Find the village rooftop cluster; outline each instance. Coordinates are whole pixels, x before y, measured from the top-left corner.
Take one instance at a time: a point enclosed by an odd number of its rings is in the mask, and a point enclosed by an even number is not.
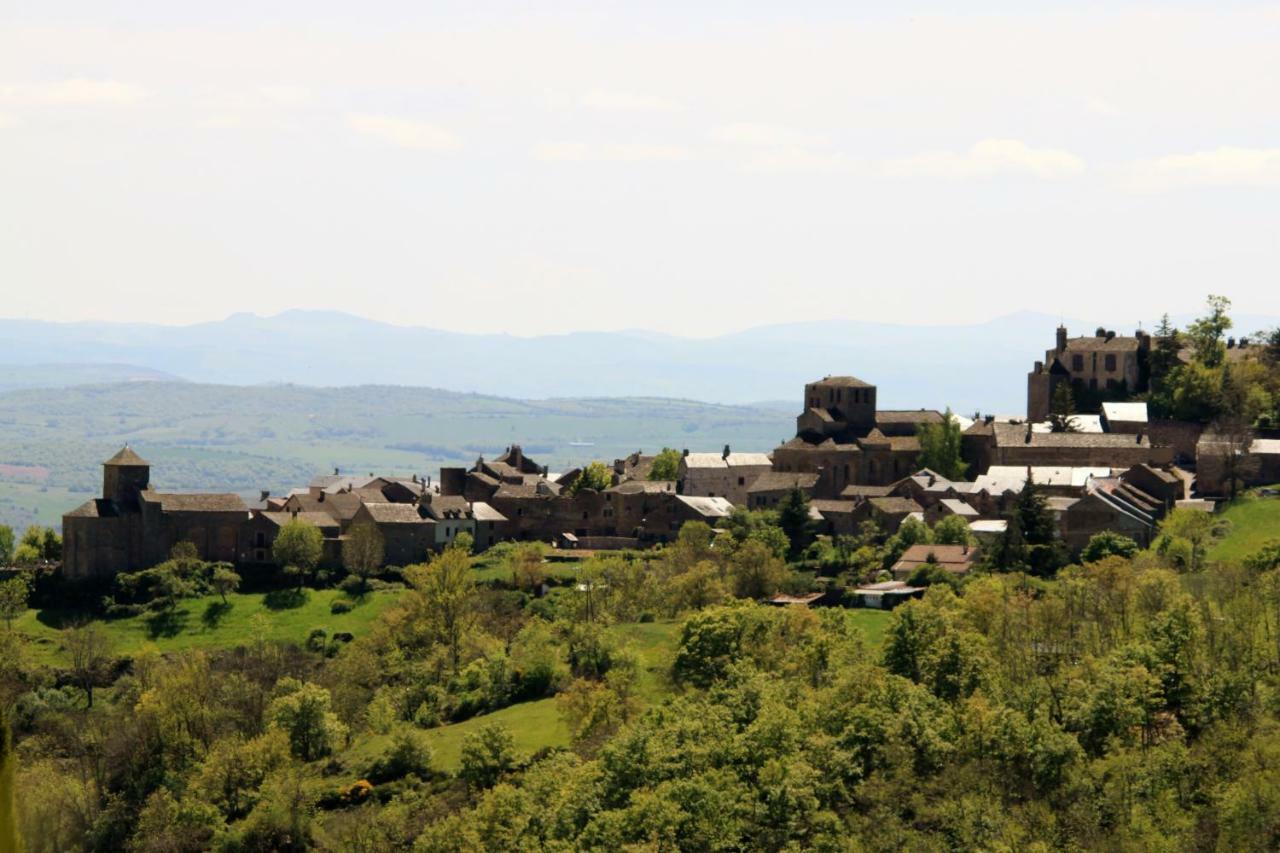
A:
[[[470,468],[442,468],[438,478],[329,474],[279,497],[265,493],[253,507],[236,494],[168,493],[152,488],[149,464],[128,446],[104,463],[102,495],[63,516],[63,573],[70,579],[98,578],[154,566],[179,542],[193,542],[202,559],[247,565],[271,563],[274,538],[284,525],[297,518],[318,527],[325,538],[325,564],[340,564],[342,540],[356,524],[372,524],[381,533],[387,565],[418,563],[467,533],[481,550],[505,540],[539,540],[563,548],[602,550],[646,547],[671,540],[688,520],[714,524],[737,508],[769,509],[797,487],[810,499],[811,515],[820,533],[852,536],[866,520],[892,534],[909,517],[931,524],[952,515],[963,517],[980,545],[1003,533],[1006,512],[1028,481],[1046,493],[1064,544],[1077,554],[1095,533],[1114,530],[1146,546],[1159,519],[1177,505],[1213,508],[1206,499],[1225,495],[1230,480],[1244,484],[1280,481],[1280,439],[1252,436],[1239,448],[1198,423],[1149,419],[1146,403],[1111,399],[1098,405],[1096,412],[1073,414],[1069,431],[1055,430],[1048,421],[1054,393],[1061,384],[1114,397],[1143,391],[1152,338],[1140,331],[1130,338],[1101,328],[1092,336],[1072,338],[1059,327],[1055,344],[1029,373],[1027,417],[960,418],[962,453],[972,479],[950,479],[920,466],[920,429],[944,423],[939,410],[880,410],[875,385],[850,376],[831,376],[806,384],[795,436],[768,453],[733,451],[683,452],[673,480],[654,480],[650,476],[655,457],[639,452],[613,462],[606,486],[576,489],[582,468],[555,475],[514,444],[494,459],[479,458]],[[974,563],[976,548],[940,555],[932,548],[932,559],[959,573]],[[923,554],[907,553],[905,562],[923,560]]]

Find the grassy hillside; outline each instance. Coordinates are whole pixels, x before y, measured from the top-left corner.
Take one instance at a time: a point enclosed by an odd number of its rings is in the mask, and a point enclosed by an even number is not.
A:
[[[1250,493],[1238,499],[1223,512],[1223,517],[1231,523],[1231,533],[1214,544],[1208,555],[1209,561],[1237,561],[1257,551],[1268,542],[1280,540],[1280,498],[1262,498]]]
[[[329,633],[348,632],[358,636],[366,631],[377,616],[396,600],[396,591],[374,592],[357,602],[350,612],[336,615],[329,612],[333,600],[347,597],[337,590],[305,590],[299,600],[290,593],[228,595],[227,606],[217,596],[182,600],[172,612],[100,621],[112,641],[113,653],[129,657],[148,647],[163,652],[194,648],[227,648],[258,639],[303,642],[312,629],[323,628]],[[41,611],[29,610],[13,626],[29,638],[34,660],[59,666],[67,663],[58,632],[79,617],[78,613],[50,609]]]
[[[0,394],[0,523],[22,526],[37,521],[48,524],[101,488],[101,462],[127,441],[153,464],[153,482],[160,488],[235,491],[251,497],[263,488],[278,493],[338,467],[345,471],[435,475],[441,465],[470,465],[479,455],[494,456],[511,443],[520,443],[532,457],[558,471],[595,459],[612,460],[641,448],[652,453],[663,446],[717,449],[727,443],[744,450],[768,450],[792,432],[792,417],[777,410],[650,398],[521,400],[398,386],[323,388],[289,386],[245,387],[184,383],[136,382],[39,390],[19,390]]]

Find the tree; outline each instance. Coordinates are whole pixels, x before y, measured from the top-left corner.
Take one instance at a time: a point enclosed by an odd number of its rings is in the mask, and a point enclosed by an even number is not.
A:
[[[98,623],[90,622],[85,624],[67,629],[63,634],[64,638],[63,644],[69,656],[72,679],[85,692],[88,709],[93,707],[93,691],[97,683],[106,676],[111,660],[111,642],[109,637]]]
[[[813,522],[810,516],[810,502],[808,496],[797,486],[793,486],[782,498],[777,507],[778,522],[789,541],[789,556],[793,558],[801,552],[813,540]]]
[[[583,468],[576,480],[574,480],[570,489],[571,493],[576,494],[584,490],[605,491],[612,483],[612,473],[609,467],[599,461],[593,461]]]
[[[927,468],[948,479],[958,480],[963,478],[968,467],[962,458],[962,430],[949,407],[944,414],[941,422],[937,424],[924,423],[918,426],[917,433],[921,449],[918,459],[920,467]]]
[[[1245,483],[1247,477],[1254,473],[1253,462],[1248,453],[1254,439],[1254,433],[1244,418],[1234,415],[1227,415],[1216,420],[1208,429],[1202,441],[1207,450],[1198,461],[1199,467],[1207,475],[1213,467],[1220,473],[1221,483],[1229,499],[1234,500],[1239,490]],[[1211,484],[1205,481],[1201,487],[1203,491],[1209,492]]]
[[[647,479],[651,481],[673,481],[677,479],[682,455],[679,451],[665,446],[655,458],[649,472]]]
[[[1074,396],[1071,383],[1067,381],[1063,381],[1056,384],[1051,402],[1051,410],[1048,416],[1051,433],[1070,433],[1079,432],[1079,427],[1073,416],[1075,412]]]
[[[1180,363],[1179,356],[1181,348],[1181,333],[1171,322],[1167,313],[1162,318],[1155,331],[1155,339],[1150,359],[1150,370],[1152,385],[1159,387],[1164,381]]]
[[[492,787],[506,773],[510,772],[515,765],[514,742],[512,735],[506,727],[497,723],[489,723],[465,737],[462,743],[459,776],[474,790],[482,790]]]
[[[193,798],[177,799],[163,786],[149,796],[140,813],[136,829],[128,848],[135,853],[199,853],[213,848],[215,839],[224,826],[222,817],[213,806]]]
[[[13,529],[6,525],[0,525],[0,567],[11,565],[14,561],[15,539],[15,535]]]
[[[744,598],[761,599],[775,594],[787,577],[788,571],[785,563],[763,542],[756,540],[748,540],[733,553],[730,567],[735,595]]]
[[[1222,339],[1233,323],[1227,312],[1231,306],[1231,300],[1224,296],[1209,295],[1207,299],[1208,313],[1192,322],[1188,328],[1187,333],[1195,360],[1206,367],[1215,368],[1223,364],[1225,357],[1225,347]]]
[[[1138,544],[1131,538],[1112,531],[1103,531],[1092,536],[1081,554],[1081,561],[1087,563],[1093,563],[1110,556],[1119,556],[1127,559],[1135,556],[1139,549]]]
[[[543,543],[531,541],[516,544],[507,556],[506,561],[515,585],[521,589],[535,590],[542,584],[546,577],[544,565],[545,555]]]
[[[342,545],[342,557],[344,568],[353,575],[360,579],[362,589],[367,589],[369,580],[382,566],[384,559],[384,539],[376,525],[368,522],[363,522],[352,525]]]
[[[932,533],[933,543],[941,545],[966,545],[971,543],[972,539],[969,524],[961,515],[950,515],[940,520],[934,527]]]
[[[210,583],[212,588],[221,597],[223,604],[227,604],[227,595],[235,591],[239,588],[242,578],[229,565],[219,564],[214,567]]]
[[[13,554],[13,562],[19,565],[31,565],[41,562],[55,561],[61,559],[61,539],[52,528],[44,528],[33,524],[25,530],[19,544]]]
[[[306,577],[317,565],[323,554],[323,536],[319,528],[301,519],[294,518],[281,527],[273,544],[273,556],[277,564],[287,571],[291,569],[297,576],[300,589]]]
[[[460,662],[462,640],[475,621],[476,588],[471,573],[471,557],[460,549],[448,548],[426,565],[415,566],[406,571],[406,578],[414,589],[416,615],[423,619],[434,639],[448,645],[453,672],[457,673]]]
[[[31,589],[29,576],[24,572],[18,574],[7,580],[0,582],[0,619],[5,620],[6,630],[12,630],[12,621],[20,616],[25,612]]]
[[[277,685],[277,697],[268,708],[268,716],[272,723],[287,734],[293,754],[303,761],[311,761],[329,754],[340,739],[346,736],[346,728],[331,710],[331,697],[329,691],[318,685],[285,677]]]
[[[1187,563],[1182,567],[1191,572],[1198,571],[1201,567],[1204,554],[1208,547],[1221,531],[1219,523],[1210,513],[1186,507],[1173,509],[1159,524],[1159,538],[1156,544],[1156,550],[1161,553],[1176,552],[1178,543],[1186,543]]]

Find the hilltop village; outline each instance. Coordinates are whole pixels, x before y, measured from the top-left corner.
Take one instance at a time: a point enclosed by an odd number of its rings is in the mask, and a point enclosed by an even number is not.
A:
[[[1280,480],[1280,440],[1249,431],[1247,435],[1226,434],[1192,421],[1150,418],[1147,403],[1124,399],[1148,388],[1152,350],[1151,335],[1121,336],[1104,329],[1080,338],[1059,327],[1054,345],[1029,373],[1027,416],[965,418],[931,409],[879,410],[876,385],[851,376],[828,376],[805,385],[794,437],[767,453],[737,451],[727,445],[715,452],[683,450],[673,476],[653,477],[656,456],[637,452],[589,475],[585,468],[554,474],[514,444],[493,459],[478,458],[471,467],[442,468],[438,477],[357,476],[336,471],[280,496],[266,493],[252,506],[237,494],[171,493],[152,488],[150,464],[128,446],[104,463],[102,495],[64,515],[63,573],[70,579],[102,577],[156,565],[180,542],[193,543],[202,559],[246,565],[272,562],[272,543],[282,526],[297,518],[320,529],[325,540],[324,563],[339,564],[342,542],[356,524],[374,525],[382,536],[387,565],[408,565],[441,550],[465,532],[479,551],[506,540],[537,540],[567,549],[608,550],[645,547],[672,540],[686,521],[720,522],[737,508],[771,509],[795,488],[805,494],[817,533],[852,535],[869,520],[891,535],[909,517],[931,525],[951,515],[965,520],[979,545],[1003,534],[1008,510],[1028,483],[1045,494],[1062,541],[1075,554],[1099,531],[1116,531],[1146,546],[1158,521],[1176,505],[1213,509],[1212,501],[1241,486]],[[944,427],[958,431],[966,478],[949,477],[921,465],[921,434]],[[1093,411],[1053,412],[1064,386],[1075,389],[1074,400],[1102,399]],[[1226,347],[1231,355],[1247,353],[1248,343]]]

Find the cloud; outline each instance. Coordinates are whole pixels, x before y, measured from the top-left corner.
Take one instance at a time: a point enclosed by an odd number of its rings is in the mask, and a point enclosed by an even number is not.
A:
[[[0,112],[0,129],[12,128],[18,126],[18,120],[14,117]]]
[[[392,116],[368,114],[349,114],[346,123],[354,131],[397,147],[437,152],[457,151],[461,146],[461,139],[449,130],[418,120]]]
[[[1173,155],[1135,162],[1130,169],[1123,183],[1126,188],[1141,191],[1153,191],[1192,187],[1280,187],[1280,148],[1252,148],[1224,146],[1213,150],[1180,155]]]
[[[1052,148],[1034,148],[1019,140],[1007,139],[984,139],[962,153],[944,151],[928,152],[910,157],[886,160],[880,166],[881,173],[890,177],[920,177],[954,179],[976,178],[1000,175],[1021,175],[1047,179],[1060,179],[1083,174],[1086,165],[1079,157],[1065,150]]]
[[[144,99],[150,93],[140,87],[109,79],[72,78],[63,81],[7,85],[0,86],[0,101],[20,105],[42,107],[83,106],[108,106],[129,105]]]
[[[671,112],[680,108],[675,102],[657,96],[627,92],[594,89],[583,96],[580,102],[582,106],[593,109],[612,112]]]
[[[690,158],[690,151],[682,146],[623,143],[592,143],[566,142],[541,144],[534,149],[534,157],[539,160],[569,162],[632,162],[655,161],[682,161]]]
[[[828,144],[828,139],[823,135],[781,126],[753,123],[734,123],[721,126],[712,131],[712,137],[715,141],[728,144],[749,146],[798,148],[821,147]]]

